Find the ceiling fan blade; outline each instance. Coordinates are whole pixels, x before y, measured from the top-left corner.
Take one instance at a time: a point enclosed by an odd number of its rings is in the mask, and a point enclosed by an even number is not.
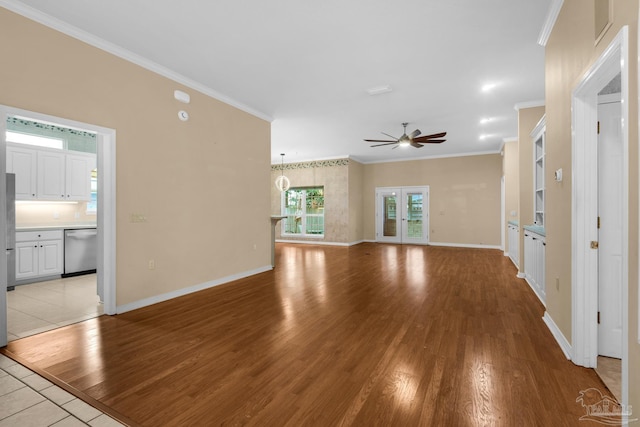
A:
[[[410,146],[417,148],[422,148],[423,146],[424,145],[419,143],[413,142],[411,142]]]
[[[417,141],[422,144],[437,143],[441,143],[446,141],[446,139],[429,139],[431,140],[421,141]],[[414,142],[416,142],[415,139]]]
[[[382,142],[397,143],[397,141],[383,140],[367,139],[366,139],[363,141],[370,142]]]
[[[392,147],[392,149],[396,149],[400,146],[398,145],[394,146],[396,147]]]
[[[409,136],[409,138],[412,139],[418,137],[421,133],[422,132],[418,129],[415,129]]]
[[[446,136],[446,132],[443,132],[439,133],[430,135],[422,136],[413,139],[416,141],[419,142],[425,142],[430,139],[436,138],[440,138]]]
[[[396,141],[397,141],[400,139],[393,136],[383,132],[381,132],[382,134],[387,136],[395,140]]]
[[[395,142],[386,142],[388,143],[380,144],[372,145],[371,147],[385,146],[388,145],[396,145],[399,143]]]

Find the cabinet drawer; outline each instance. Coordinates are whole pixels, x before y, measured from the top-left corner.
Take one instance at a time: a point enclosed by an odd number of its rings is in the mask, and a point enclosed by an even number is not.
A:
[[[41,231],[18,231],[16,234],[16,242],[34,241],[47,240],[62,240],[63,236],[63,230],[43,230]]]

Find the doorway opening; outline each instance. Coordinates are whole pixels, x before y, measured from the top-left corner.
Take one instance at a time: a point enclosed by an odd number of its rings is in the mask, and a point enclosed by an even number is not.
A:
[[[628,89],[628,28],[624,27],[585,75],[573,92],[572,103],[572,263],[572,361],[578,365],[593,368],[598,368],[598,357],[600,353],[618,355],[621,359],[621,377],[620,404],[628,404],[628,361],[627,356],[628,306],[621,301],[628,301],[629,244],[628,239],[629,206],[628,197],[629,182]],[[598,98],[603,96],[611,86],[619,86],[619,102],[600,109]],[[599,148],[598,119],[608,122],[603,146]],[[608,316],[607,332],[598,325],[598,317]]]
[[[376,188],[376,241],[381,242],[403,244],[419,244],[426,245],[429,241],[429,186],[411,186],[409,187],[382,187]]]
[[[7,147],[6,134],[8,117],[18,117],[25,120],[31,120],[53,126],[59,126],[83,132],[90,132],[96,135],[96,162],[98,173],[96,178],[97,194],[97,213],[96,217],[97,239],[96,247],[97,251],[96,274],[95,279],[97,290],[103,301],[102,310],[105,314],[116,314],[115,261],[115,130],[94,125],[20,109],[8,106],[0,106],[0,152],[7,153]],[[8,340],[7,331],[7,299],[6,284],[4,280],[1,285],[5,285],[0,292],[0,346],[6,345]],[[5,175],[7,171],[7,165],[4,160],[0,165],[0,201],[4,206],[6,199]],[[0,241],[6,241],[7,227],[6,209],[0,209]],[[2,277],[6,277],[7,255],[0,261]]]

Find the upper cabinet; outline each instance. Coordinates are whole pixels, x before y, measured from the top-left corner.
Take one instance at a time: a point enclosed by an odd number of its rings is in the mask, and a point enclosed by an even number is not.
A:
[[[95,155],[67,151],[35,149],[7,144],[7,172],[16,174],[16,200],[39,200],[58,201],[62,200],[77,201],[89,201],[91,197],[91,172],[95,165]]]
[[[544,115],[532,132],[531,136],[533,140],[534,177],[534,223],[539,226],[544,227],[545,201],[545,149],[546,127],[546,119]]]
[[[8,173],[13,173],[16,175],[15,186],[16,199],[21,200],[33,200],[37,199],[37,153],[34,149],[19,147],[15,147],[11,145],[7,145],[7,163],[6,168]]]

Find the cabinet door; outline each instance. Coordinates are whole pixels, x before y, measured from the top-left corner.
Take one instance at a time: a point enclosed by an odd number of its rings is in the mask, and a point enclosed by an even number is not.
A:
[[[52,240],[50,241],[43,241],[39,242],[38,264],[38,275],[56,275],[62,273],[62,267],[63,251],[62,240]]]
[[[7,163],[6,167],[8,173],[14,173],[16,176],[16,200],[28,200],[35,199],[37,192],[36,188],[37,184],[36,178],[37,168],[37,158],[36,151],[34,150],[8,146],[6,150],[7,154]]]
[[[88,201],[91,197],[91,172],[93,163],[91,157],[76,155],[66,155],[66,178],[65,182],[66,190],[66,200],[83,200]]]
[[[38,259],[39,247],[38,242],[32,241],[28,241],[26,242],[20,242],[16,243],[16,280],[26,279],[38,276]]]
[[[65,155],[62,153],[56,153],[39,151],[37,157],[37,193],[39,199],[48,200],[65,200]]]

